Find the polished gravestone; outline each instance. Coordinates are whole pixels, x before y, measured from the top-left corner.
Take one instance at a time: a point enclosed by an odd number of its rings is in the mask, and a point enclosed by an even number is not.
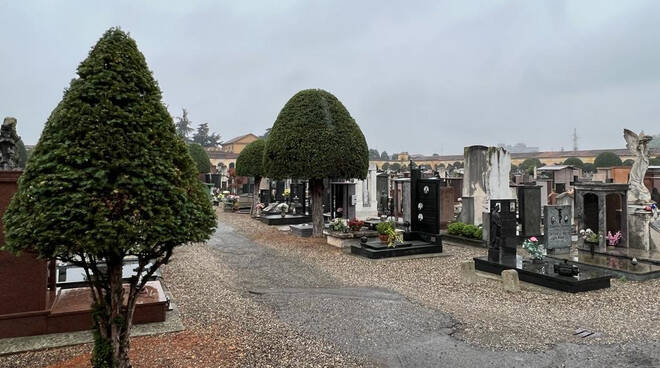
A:
[[[263,215],[258,219],[262,222],[268,225],[292,225],[306,223],[313,221],[310,215],[295,215],[287,214],[284,218],[279,214],[275,214],[273,215]]]
[[[403,242],[393,247],[389,247],[379,241],[361,241],[359,245],[351,245],[351,253],[371,258],[395,257],[421,254],[438,253],[442,252],[442,238],[439,234],[442,220],[443,190],[443,182],[437,178],[421,179],[421,172],[418,168],[414,168],[411,161],[411,176],[410,181],[411,201],[410,210],[411,216],[410,229],[403,233]]]
[[[290,231],[295,235],[301,237],[311,237],[313,234],[313,228],[312,224],[306,223],[302,224],[292,225],[290,227]]]
[[[571,244],[572,246],[572,223],[571,225],[572,215],[571,206],[564,205],[562,206],[544,206],[544,234],[545,244],[548,254],[558,254],[570,252]]]
[[[516,254],[518,240],[515,236],[515,212],[516,204],[515,200],[491,200],[490,231],[488,256],[474,258],[475,269],[480,271],[498,274],[505,270],[513,269],[518,271],[519,280],[562,291],[571,292],[577,292],[595,290],[609,287],[612,274],[595,269],[579,269],[579,273],[575,276],[564,276],[556,272],[556,266],[571,266],[573,263],[566,263],[562,260],[547,258],[541,261],[524,260]]]
[[[513,254],[501,254],[501,256],[496,258],[484,257],[474,257],[475,269],[481,271],[500,275],[502,271],[512,269],[518,271],[519,280],[562,291],[574,293],[601,289],[610,287],[611,273],[593,269],[586,270],[584,266],[578,265],[580,273],[576,276],[564,276],[555,272],[555,265],[560,265],[565,264],[563,260],[548,258],[540,262],[536,262],[524,260],[521,256]]]

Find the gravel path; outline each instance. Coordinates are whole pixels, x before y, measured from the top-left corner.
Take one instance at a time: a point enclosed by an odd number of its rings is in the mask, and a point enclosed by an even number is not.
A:
[[[474,367],[601,367],[660,367],[660,299],[660,280],[642,283],[614,281],[612,289],[581,294],[566,294],[533,287],[516,294],[503,293],[497,281],[483,280],[471,285],[463,283],[458,274],[459,263],[486,251],[477,248],[445,246],[448,257],[390,261],[373,261],[345,254],[317,239],[300,239],[242,215],[220,212],[220,227],[209,243],[183,247],[177,250],[171,263],[163,269],[164,278],[174,296],[187,330],[181,333],[133,339],[132,358],[135,367],[204,367],[233,366],[256,367],[307,366]],[[82,367],[87,365],[89,345],[0,357],[0,367]],[[578,339],[571,334],[579,326],[603,333],[599,339]]]

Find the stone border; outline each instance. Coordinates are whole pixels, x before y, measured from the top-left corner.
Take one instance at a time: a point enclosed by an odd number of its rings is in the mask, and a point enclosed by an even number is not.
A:
[[[93,338],[91,330],[83,331],[39,335],[0,339],[0,356],[30,351],[84,344],[93,342]],[[177,307],[172,301],[172,294],[166,290],[165,293],[169,299],[172,310],[166,312],[166,321],[134,325],[131,331],[131,337],[153,335],[166,333],[177,332],[185,330]]]

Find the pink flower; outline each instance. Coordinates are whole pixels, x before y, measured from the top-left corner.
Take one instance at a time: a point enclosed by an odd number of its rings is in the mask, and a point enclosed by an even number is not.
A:
[[[539,241],[538,240],[536,237],[532,237],[531,236],[530,241],[535,242]]]

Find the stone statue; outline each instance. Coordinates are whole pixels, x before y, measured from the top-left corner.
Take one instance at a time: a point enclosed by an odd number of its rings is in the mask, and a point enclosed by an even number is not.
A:
[[[627,143],[628,150],[636,156],[632,167],[630,171],[629,182],[629,187],[627,196],[629,204],[645,205],[649,204],[651,200],[651,196],[649,191],[644,184],[644,178],[649,165],[649,152],[648,143],[652,140],[651,136],[645,135],[643,131],[638,134],[624,128],[624,137]]]
[[[5,170],[18,169],[18,159],[16,149],[16,145],[19,139],[20,139],[17,134],[16,129],[17,120],[12,117],[6,117],[0,129],[0,169]]]

